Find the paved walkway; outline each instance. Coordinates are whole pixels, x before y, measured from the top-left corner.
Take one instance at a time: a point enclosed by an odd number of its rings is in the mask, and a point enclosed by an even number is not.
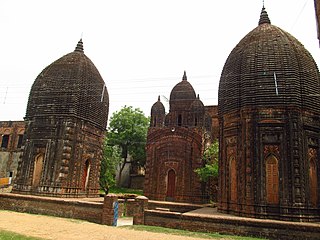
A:
[[[189,240],[187,239],[201,240],[201,238],[195,238],[165,234],[147,232],[130,230],[117,227],[112,227],[78,220],[54,217],[50,216],[38,215],[6,211],[0,211],[0,229],[11,231],[29,236],[40,237],[45,239],[81,240]],[[120,224],[125,223],[120,219]]]
[[[124,217],[122,218],[118,218],[117,223],[117,227],[124,226],[133,225],[133,217]]]

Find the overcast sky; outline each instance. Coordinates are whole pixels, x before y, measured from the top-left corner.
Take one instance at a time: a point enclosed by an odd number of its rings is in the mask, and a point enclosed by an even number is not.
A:
[[[186,70],[188,79],[205,105],[217,104],[218,87],[221,71],[230,52],[247,33],[257,26],[262,6],[262,0],[231,0],[227,1],[207,0],[99,0],[51,0],[0,0],[0,121],[9,120],[23,120],[25,113],[30,88],[37,76],[45,67],[64,55],[73,51],[78,41],[82,37],[84,45],[84,51],[97,67],[105,82],[109,93],[110,107],[109,116],[125,105],[141,108],[148,117],[152,105],[160,94],[162,101],[168,110],[165,98],[169,98],[171,89],[182,79],[183,71]],[[317,37],[314,4],[314,0],[265,0],[265,6],[272,23],[295,36],[312,54],[318,65],[320,60],[320,51]]]

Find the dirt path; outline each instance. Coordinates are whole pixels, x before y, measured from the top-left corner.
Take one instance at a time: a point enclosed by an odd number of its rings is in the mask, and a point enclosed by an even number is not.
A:
[[[85,240],[136,240],[172,240],[195,239],[202,239],[200,238],[190,238],[183,236],[178,236],[166,234],[154,233],[141,231],[137,231],[106,226],[78,220],[68,219],[48,216],[28,214],[8,211],[0,211],[0,229],[11,231],[29,236],[41,237],[46,239]]]

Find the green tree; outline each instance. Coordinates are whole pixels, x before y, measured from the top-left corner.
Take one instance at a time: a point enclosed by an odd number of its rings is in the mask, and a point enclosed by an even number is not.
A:
[[[112,146],[118,146],[121,150],[121,157],[124,159],[121,161],[121,165],[119,173],[119,179],[121,179],[122,172],[125,166],[129,161],[135,166],[144,166],[146,157],[145,150],[146,140],[149,123],[149,118],[145,116],[143,112],[138,108],[134,108],[131,106],[124,106],[121,110],[116,112],[111,116],[108,131],[108,144]],[[131,162],[128,158],[129,154],[130,156]]]
[[[101,163],[100,178],[100,188],[106,190],[115,185],[115,181],[116,171],[118,165],[121,161],[121,152],[118,146],[112,146],[108,145],[108,138],[106,138],[106,139],[103,150],[103,158]]]
[[[217,177],[218,175],[218,164],[219,146],[218,141],[214,141],[204,152],[202,157],[203,163],[203,167],[196,169],[195,170],[199,177],[202,182],[206,182],[209,178],[210,177]]]

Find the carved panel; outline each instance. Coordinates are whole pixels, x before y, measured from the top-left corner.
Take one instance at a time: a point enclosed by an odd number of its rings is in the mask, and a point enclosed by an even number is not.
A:
[[[272,153],[270,154],[274,154],[278,156],[279,156],[280,152],[279,151],[279,146],[277,145],[265,145],[264,148],[264,154],[265,158],[268,154]]]
[[[317,159],[317,150],[313,148],[309,148],[308,151],[308,156],[309,160],[313,159]]]
[[[279,134],[263,134],[262,137],[262,141],[266,143],[275,143],[279,142],[280,138]]]
[[[237,163],[236,158],[237,154],[236,150],[237,138],[236,136],[230,136],[225,139],[226,143],[226,157],[228,166],[226,170],[228,171],[227,180],[226,178],[227,184],[227,192],[229,197],[229,201],[232,203],[236,203],[237,202],[238,194],[237,190],[238,186],[238,174]]]
[[[234,203],[235,202],[237,201],[237,165],[236,160],[234,155],[231,155],[229,159],[229,169],[230,189],[230,201]]]
[[[315,207],[317,206],[318,198],[318,192],[317,187],[318,183],[317,170],[316,158],[317,160],[317,150],[313,148],[309,148],[308,150],[309,166],[309,178],[310,196],[310,201],[313,207]]]
[[[227,146],[231,145],[235,145],[237,142],[237,137],[235,136],[231,136],[233,137],[227,137],[226,140],[226,144]]]
[[[179,163],[175,161],[167,161],[164,163],[166,167],[175,169],[179,169],[178,168]]]
[[[316,138],[310,137],[308,139],[308,145],[311,146],[318,146],[318,143]]]

